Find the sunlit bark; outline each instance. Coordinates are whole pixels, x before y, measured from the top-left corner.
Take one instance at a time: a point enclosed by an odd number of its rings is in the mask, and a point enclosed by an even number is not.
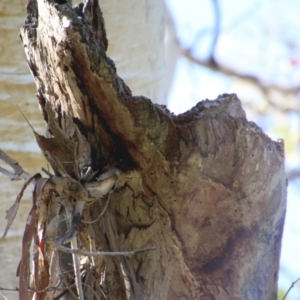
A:
[[[28,7],[28,16],[21,34],[29,66],[37,84],[37,99],[48,127],[46,137],[35,134],[39,145],[55,173],[36,195],[38,231],[39,263],[34,270],[32,289],[41,289],[57,285],[61,288],[71,286],[65,292],[65,300],[83,292],[85,299],[175,299],[276,299],[278,267],[285,209],[286,189],[284,174],[284,156],[282,143],[272,141],[254,124],[247,121],[237,96],[224,94],[214,101],[203,101],[184,114],[175,116],[166,109],[141,96],[133,97],[130,90],[117,74],[114,62],[106,56],[107,41],[102,15],[96,0],[87,1],[73,10],[68,4],[60,4],[45,0],[30,0]],[[114,257],[87,255],[87,252],[120,251],[125,253]],[[55,289],[34,296],[39,299],[52,299],[63,291]],[[58,244],[71,241],[64,246],[73,248],[73,254],[63,252]],[[155,250],[144,251],[127,256],[126,252],[154,246]],[[74,257],[81,260],[76,274]],[[146,16],[134,16],[142,22]],[[35,284],[43,277],[43,286]],[[149,16],[153,7],[149,3]],[[130,70],[130,59],[126,69]],[[159,43],[159,38],[152,43]]]

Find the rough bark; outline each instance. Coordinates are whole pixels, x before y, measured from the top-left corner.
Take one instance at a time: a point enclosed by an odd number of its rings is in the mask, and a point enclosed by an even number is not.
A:
[[[87,1],[73,9],[63,1],[29,0],[27,9],[28,15],[21,34],[29,66],[37,85],[37,98],[47,126],[46,137],[34,133],[39,145],[55,172],[50,185],[43,189],[38,205],[39,245],[45,239],[46,244],[39,254],[44,266],[34,270],[42,283],[32,287],[39,290],[57,282],[57,270],[72,271],[70,254],[59,252],[49,240],[70,235],[65,215],[80,201],[85,202],[80,225],[75,237],[80,248],[87,251],[129,251],[155,245],[155,250],[139,253],[129,257],[121,256],[112,257],[102,256],[90,257],[81,255],[83,288],[86,299],[276,299],[279,258],[286,202],[286,184],[284,174],[284,158],[283,143],[270,140],[254,123],[248,122],[237,96],[224,94],[214,101],[205,100],[186,113],[176,116],[162,106],[156,105],[144,97],[134,97],[117,73],[113,61],[106,56],[107,41],[102,15],[96,0]],[[98,201],[91,185],[98,185],[100,174],[115,168],[121,171],[112,174],[114,186],[109,193],[109,205],[100,221],[92,224],[83,223],[97,218],[107,202],[107,194]],[[41,299],[52,299],[61,292],[56,290],[37,295]],[[71,291],[67,290],[66,299],[77,292],[73,286]],[[69,280],[60,286],[72,284],[73,275],[68,273]]]

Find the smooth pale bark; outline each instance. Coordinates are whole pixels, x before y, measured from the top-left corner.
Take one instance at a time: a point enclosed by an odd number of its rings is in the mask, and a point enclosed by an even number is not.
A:
[[[286,201],[286,190],[283,143],[270,140],[254,123],[248,121],[236,95],[224,94],[214,101],[203,101],[186,113],[176,116],[164,108],[143,97],[133,97],[129,89],[117,74],[114,64],[105,54],[107,42],[101,14],[96,1],[87,1],[84,10],[73,10],[66,4],[59,5],[47,0],[29,0],[27,20],[21,34],[29,66],[37,84],[37,95],[43,115],[48,125],[47,138],[36,134],[37,141],[55,171],[54,181],[60,183],[44,190],[40,199],[39,221],[42,238],[64,236],[68,230],[64,222],[63,210],[56,209],[66,199],[87,202],[83,212],[83,221],[96,219],[105,205],[106,198],[89,205],[90,184],[106,170],[117,167],[121,172],[111,193],[108,208],[101,221],[91,224],[81,223],[76,237],[78,244],[88,251],[129,251],[154,245],[157,249],[126,257],[109,257],[85,258],[83,268],[85,273],[84,286],[85,299],[95,299],[93,291],[102,299],[276,299],[278,268]],[[70,255],[66,254],[60,260],[55,245],[46,246],[44,268],[39,275],[49,277],[39,289],[55,284],[58,269],[70,269]],[[87,180],[82,177],[90,165],[95,175]],[[58,290],[48,292],[41,299],[59,294]],[[64,168],[73,180],[64,174]]]
[[[118,74],[130,88],[133,95],[142,95],[148,97],[154,102],[162,104],[166,104],[166,97],[169,85],[165,84],[172,80],[172,74],[167,71],[175,65],[174,61],[170,61],[164,50],[167,41],[165,41],[166,21],[166,14],[164,0],[142,0],[129,0],[124,1],[112,0],[101,1],[101,7],[105,21],[106,30],[109,43],[107,51],[108,56],[111,57],[117,66]]]

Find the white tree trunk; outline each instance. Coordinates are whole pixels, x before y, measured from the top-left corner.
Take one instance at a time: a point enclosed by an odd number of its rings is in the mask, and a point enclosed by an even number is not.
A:
[[[119,75],[131,89],[133,95],[142,95],[147,97],[154,102],[166,105],[167,83],[171,79],[166,77],[165,38],[166,25],[165,14],[165,6],[163,0],[127,0],[123,1],[113,0],[100,1],[104,17],[109,44],[107,54],[114,60]],[[173,74],[168,74],[170,78]]]

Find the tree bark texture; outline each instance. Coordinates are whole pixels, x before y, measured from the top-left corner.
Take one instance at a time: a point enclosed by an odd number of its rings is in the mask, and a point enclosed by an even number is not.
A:
[[[36,276],[32,284],[33,289],[40,290],[57,284],[58,278],[63,277],[60,287],[70,286],[65,292],[64,299],[72,299],[77,293],[73,271],[72,255],[59,251],[55,245],[46,241],[67,237],[75,225],[79,227],[74,232],[78,249],[89,251],[130,251],[154,245],[155,249],[128,256],[99,256],[79,255],[84,299],[269,299],[276,300],[279,260],[286,201],[286,189],[283,142],[273,142],[253,123],[247,121],[239,100],[235,94],[223,94],[214,101],[205,100],[183,114],[176,116],[164,107],[153,103],[147,98],[134,96],[117,73],[115,63],[106,55],[107,41],[103,18],[97,0],[87,0],[73,9],[64,1],[28,0],[27,17],[21,33],[29,67],[36,81],[39,105],[47,125],[46,136],[35,134],[38,143],[55,172],[50,185],[45,185],[39,199],[36,219],[39,245],[45,240],[45,246],[39,250],[39,265],[32,271]],[[107,191],[99,195],[92,188],[101,182],[101,174],[109,171],[113,182]],[[34,295],[38,299],[53,299],[63,291],[55,289]],[[74,222],[79,201],[85,202],[79,223]],[[68,209],[72,212],[73,220],[68,226]],[[103,215],[96,223],[87,223],[98,217],[102,210]]]

